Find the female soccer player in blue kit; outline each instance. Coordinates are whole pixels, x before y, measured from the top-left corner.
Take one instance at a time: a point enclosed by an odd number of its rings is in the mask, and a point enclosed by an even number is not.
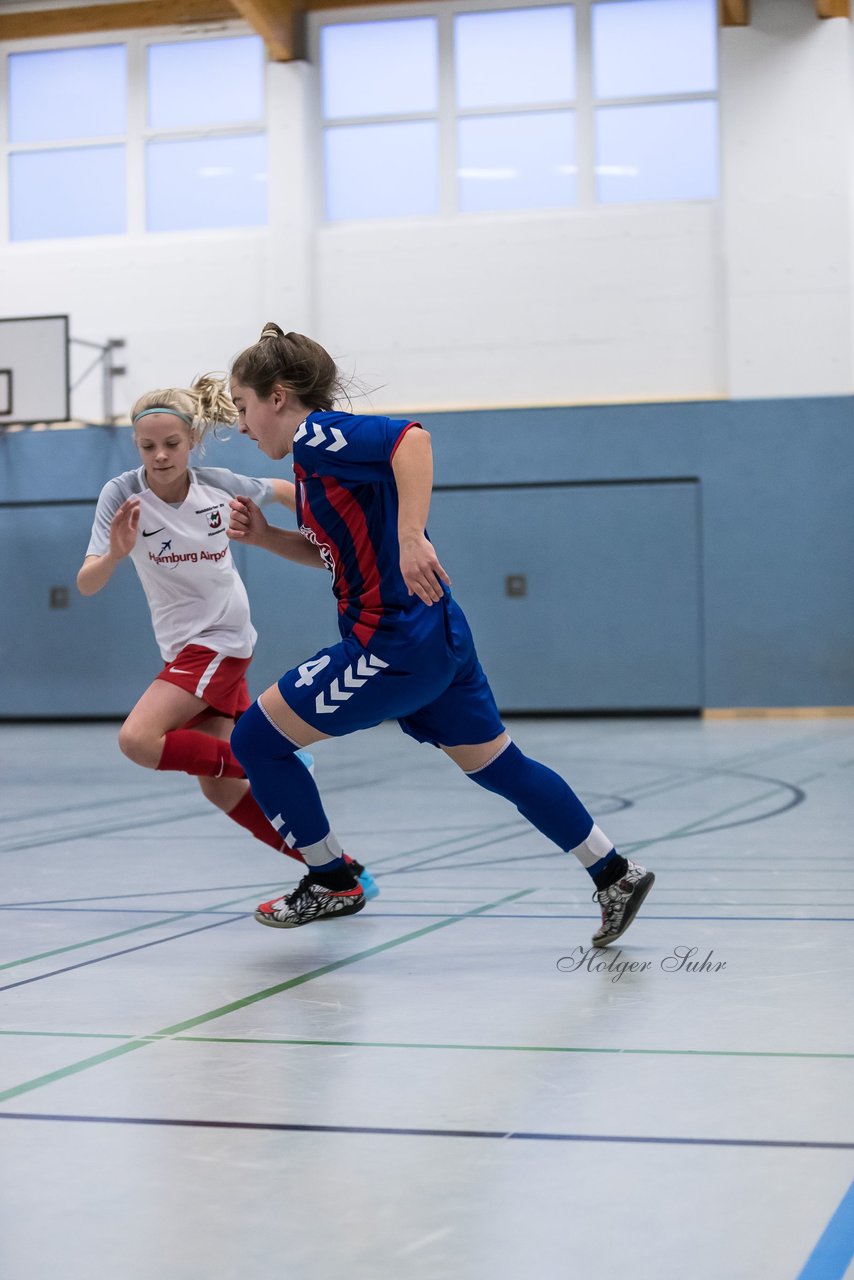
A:
[[[417,740],[438,746],[476,783],[510,800],[528,821],[562,849],[574,853],[593,880],[603,919],[592,943],[601,947],[623,935],[653,884],[654,874],[619,855],[568,785],[555,772],[525,756],[507,735],[477,657],[468,623],[448,590],[449,579],[425,533],[432,486],[431,437],[418,423],[379,416],[359,416],[332,410],[341,383],[335,363],[325,350],[310,339],[268,323],[259,341],[238,356],[231,373],[231,394],[238,411],[238,427],[272,460],[293,453],[299,533],[272,527],[249,497],[233,498],[229,535],[303,564],[324,565],[332,572],[342,641],[320,651],[268,688],[238,721],[230,742],[260,805],[288,845],[298,845],[309,870],[296,889],[258,907],[255,918],[264,924],[287,928],[359,912],[367,901],[328,822],[317,788],[295,756],[298,750],[324,738],[342,736],[396,717],[402,729]]]

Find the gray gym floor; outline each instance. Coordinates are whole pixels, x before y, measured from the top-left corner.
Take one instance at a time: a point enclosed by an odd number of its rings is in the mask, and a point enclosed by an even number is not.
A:
[[[140,771],[118,754],[115,725],[0,726],[4,884],[0,917],[0,1271],[4,1280],[119,1277],[124,1280],[225,1280],[272,1275],[308,1280],[511,1280],[621,1275],[626,1280],[837,1280],[854,1274],[854,1019],[852,1015],[854,721],[523,721],[509,723],[518,745],[564,773],[620,848],[656,870],[657,885],[621,946],[586,955],[597,916],[588,880],[573,858],[556,852],[505,803],[471,784],[439,753],[411,742],[391,726],[316,748],[318,781],[344,848],[372,867],[383,894],[356,918],[290,931],[261,928],[251,917],[253,905],[297,880],[297,868],[208,808],[192,779]]]

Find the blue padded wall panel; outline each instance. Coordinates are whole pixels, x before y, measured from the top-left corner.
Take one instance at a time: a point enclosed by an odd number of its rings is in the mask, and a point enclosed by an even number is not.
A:
[[[702,705],[699,563],[699,485],[690,483],[571,485],[437,492],[433,498],[429,531],[457,598],[470,620],[480,658],[502,710],[694,709]],[[504,592],[507,575],[526,575],[527,595],[513,598]]]
[[[125,715],[162,665],[154,640],[145,599],[130,562],[122,563],[107,586],[95,596],[84,598],[76,590],[75,579],[87,547],[95,503],[0,508],[0,546],[15,550],[3,556],[3,582],[8,601],[16,602],[0,611],[0,662],[3,674],[0,686],[0,716],[50,717]],[[67,587],[69,604],[65,609],[50,609],[50,588]]]

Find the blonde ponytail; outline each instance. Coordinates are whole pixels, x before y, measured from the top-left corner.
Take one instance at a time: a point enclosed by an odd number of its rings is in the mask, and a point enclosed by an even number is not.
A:
[[[192,446],[201,446],[207,433],[220,425],[233,425],[237,420],[237,411],[227,392],[224,377],[210,373],[196,378],[191,388],[173,388],[150,391],[137,399],[131,411],[131,421],[134,426],[138,419],[158,410],[176,415],[188,425]]]
[[[189,393],[195,400],[195,410],[193,418],[194,444],[201,445],[208,431],[213,429],[218,425],[234,425],[237,421],[237,411],[226,389],[225,378],[209,373],[196,379]]]

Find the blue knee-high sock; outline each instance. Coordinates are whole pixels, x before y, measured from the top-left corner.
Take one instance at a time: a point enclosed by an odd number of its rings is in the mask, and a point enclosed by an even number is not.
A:
[[[615,871],[624,874],[624,862],[579,799],[565,781],[551,769],[526,757],[511,740],[487,765],[466,775],[473,781],[512,802],[525,819],[566,852],[572,851],[600,888],[603,880],[608,884]]]
[[[341,848],[331,831],[316,785],[307,768],[295,755],[298,747],[270,722],[257,701],[239,718],[231,737],[232,751],[246,773],[253,794],[271,823],[290,847],[298,847],[311,871],[335,872],[345,866]]]

